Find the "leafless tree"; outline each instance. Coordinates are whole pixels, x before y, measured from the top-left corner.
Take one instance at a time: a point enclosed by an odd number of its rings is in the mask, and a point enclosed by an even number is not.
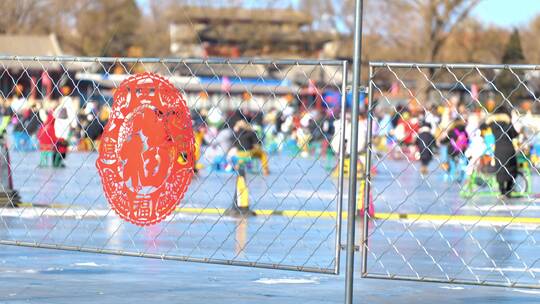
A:
[[[540,51],[539,53],[540,45],[540,40],[537,38],[540,37],[540,15],[535,18],[526,26],[519,32],[522,34],[522,42],[523,50],[528,61],[535,64],[540,64]]]

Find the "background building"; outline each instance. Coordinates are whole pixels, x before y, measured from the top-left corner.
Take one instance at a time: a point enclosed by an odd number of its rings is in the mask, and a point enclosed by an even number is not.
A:
[[[69,85],[70,79],[74,72],[81,70],[86,65],[82,63],[74,63],[62,66],[60,63],[49,61],[45,62],[29,60],[22,61],[0,60],[0,97],[8,97],[16,93],[15,84],[19,85],[21,92],[24,96],[41,97],[53,95],[59,96],[58,86],[65,84]],[[0,55],[35,56],[61,56],[65,55],[62,50],[55,34],[47,35],[0,35]]]
[[[185,57],[245,57],[249,56],[260,57],[287,58],[299,57],[319,57],[326,43],[336,38],[328,32],[313,31],[309,29],[314,19],[308,14],[288,9],[261,9],[217,8],[191,7],[175,6],[169,11],[170,29],[170,50],[173,55]]]

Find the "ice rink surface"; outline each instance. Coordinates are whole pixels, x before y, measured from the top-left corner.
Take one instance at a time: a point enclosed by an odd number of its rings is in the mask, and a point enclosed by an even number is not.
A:
[[[178,213],[165,224],[142,229],[122,222],[108,207],[94,166],[95,154],[76,153],[69,155],[67,168],[59,170],[36,167],[40,155],[13,153],[14,183],[24,202],[43,205],[57,204],[68,208],[39,208],[1,209],[2,227],[0,234],[2,239],[116,249],[162,254],[184,255],[332,268],[334,263],[335,221],[330,218],[298,218],[283,216],[254,217],[244,221],[218,215],[198,215]],[[187,303],[342,303],[344,294],[344,276],[193,263],[8,246],[2,246],[0,265],[3,283],[0,287],[0,302],[65,303],[82,302],[125,303],[172,302]],[[538,224],[498,223],[486,220],[465,221],[408,220],[404,219],[379,219],[370,222],[370,251],[367,270],[374,274],[479,280],[502,283],[540,284],[540,268]],[[505,201],[488,198],[463,199],[459,195],[459,184],[443,181],[440,169],[427,177],[419,176],[416,165],[401,161],[386,160],[378,164],[373,186],[376,213],[491,216],[536,218],[540,212],[540,204],[535,196]],[[325,160],[298,159],[291,161],[272,157],[271,177],[247,176],[255,209],[336,211],[337,180],[329,175]],[[425,283],[386,280],[360,279],[360,255],[357,255],[355,290],[357,302],[390,303],[538,303],[540,290]],[[234,179],[227,173],[209,173],[207,169],[192,183],[183,206],[198,208],[228,208],[234,194]],[[533,191],[538,188],[538,177],[533,177]],[[340,269],[344,273],[344,260]]]

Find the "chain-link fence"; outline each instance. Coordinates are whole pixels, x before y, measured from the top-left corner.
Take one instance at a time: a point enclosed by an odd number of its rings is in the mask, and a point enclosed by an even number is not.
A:
[[[539,83],[538,66],[450,64],[371,63],[367,115],[361,115],[360,126],[372,125],[372,136],[364,140],[363,149],[366,153],[368,198],[373,201],[375,214],[364,211],[369,220],[363,228],[363,277],[504,286],[540,287],[538,245],[540,221],[540,203],[537,192],[540,145],[540,120],[538,104]]]
[[[341,61],[302,61],[183,59],[0,57],[0,92],[3,142],[2,167],[4,204],[0,211],[1,228],[0,244],[48,248],[187,261],[330,273],[338,273],[343,189],[343,167],[341,163],[345,139],[346,63]],[[160,188],[152,186],[156,176],[161,176],[160,185],[171,182],[167,192],[182,191],[166,163],[190,167],[183,171],[187,190],[180,201],[173,199],[171,211],[153,210],[143,200]],[[161,154],[163,141],[175,142],[157,135],[179,126],[172,119],[189,119],[189,130],[178,154]],[[160,218],[154,222],[128,222],[121,208],[110,204],[122,198],[132,215],[147,216],[151,212]],[[138,111],[126,113],[118,109],[132,102],[141,102]],[[169,110],[164,112],[143,98],[158,95],[158,102]],[[154,203],[159,204],[170,197],[160,196]],[[135,194],[126,202],[127,192]],[[120,128],[114,136],[108,131]],[[118,167],[106,167],[116,161]],[[159,82],[161,87],[148,87]]]

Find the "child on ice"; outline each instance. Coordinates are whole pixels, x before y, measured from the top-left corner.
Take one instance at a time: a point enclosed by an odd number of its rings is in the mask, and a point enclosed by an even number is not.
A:
[[[419,129],[418,134],[416,141],[416,145],[420,154],[421,167],[420,171],[422,175],[426,175],[428,172],[428,166],[433,158],[433,152],[435,148],[435,139],[428,124],[426,124]]]

